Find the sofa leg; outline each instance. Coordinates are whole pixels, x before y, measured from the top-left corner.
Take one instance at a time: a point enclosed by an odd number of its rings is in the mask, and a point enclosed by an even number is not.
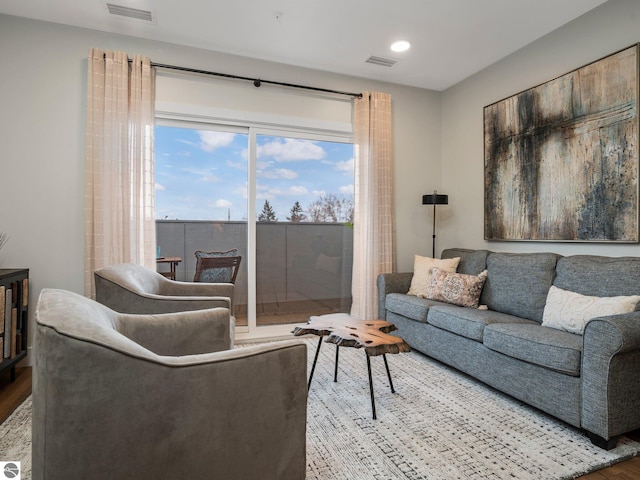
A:
[[[593,444],[598,447],[606,450],[610,450],[616,447],[620,436],[616,436],[609,439],[606,439],[588,431],[587,434],[592,443]]]

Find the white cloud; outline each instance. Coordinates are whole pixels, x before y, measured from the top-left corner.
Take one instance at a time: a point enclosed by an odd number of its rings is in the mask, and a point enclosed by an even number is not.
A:
[[[233,141],[236,134],[229,132],[200,131],[198,130],[198,134],[200,138],[200,148],[204,151],[208,152],[212,152],[218,148],[223,147],[230,145]]]
[[[154,187],[156,191],[162,191],[167,189],[162,185],[158,183],[155,183],[155,187]]]
[[[233,206],[233,203],[230,201],[223,199],[217,199],[214,205],[216,207],[225,208],[229,208]]]
[[[352,159],[345,161],[340,161],[336,162],[335,167],[337,170],[353,175],[354,171],[354,160],[352,157]]]
[[[353,195],[354,193],[354,185],[352,184],[348,185],[342,186],[339,188],[340,193],[344,194],[348,194]]]
[[[209,174],[210,175],[205,175],[201,177],[201,181],[208,183],[216,183],[220,182],[220,178],[215,175]]]
[[[259,176],[270,179],[283,179],[290,180],[298,178],[298,173],[292,170],[288,169],[276,169],[274,170],[266,170],[258,172]]]
[[[246,171],[248,170],[247,163],[245,162],[235,162],[232,160],[226,160],[226,165],[231,168],[242,171]]]
[[[324,196],[326,195],[326,191],[322,190],[315,190],[311,193],[314,195],[319,197]]]
[[[284,141],[277,140],[257,147],[257,152],[258,158],[265,156],[272,157],[279,162],[289,161],[322,160],[326,155],[325,150],[313,141],[296,139],[285,138]]]
[[[288,190],[287,194],[290,195],[304,195],[308,194],[308,190],[303,186],[291,186]]]

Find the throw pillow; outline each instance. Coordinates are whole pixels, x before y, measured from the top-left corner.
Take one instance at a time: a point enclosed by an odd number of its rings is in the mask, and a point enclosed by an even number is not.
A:
[[[478,275],[471,275],[448,272],[438,268],[433,269],[431,284],[427,292],[426,298],[465,307],[478,308],[479,301],[482,290],[487,277],[487,270],[485,270]]]
[[[581,335],[588,321],[597,317],[633,312],[640,300],[640,296],[595,297],[583,295],[551,286],[548,293],[543,315],[542,326],[553,328]]]
[[[458,257],[447,259],[436,259],[434,258],[415,255],[414,260],[414,270],[408,295],[411,295],[424,297],[431,282],[431,270],[435,267],[440,268],[446,271],[455,272],[460,261],[460,257]]]

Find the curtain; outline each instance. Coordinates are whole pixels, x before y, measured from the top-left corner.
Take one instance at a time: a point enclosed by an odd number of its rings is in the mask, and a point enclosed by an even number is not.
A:
[[[103,52],[97,48],[89,51],[85,151],[85,295],[95,297],[93,275],[94,269],[118,263],[136,263],[156,269],[153,155],[153,138],[155,74],[148,58],[137,56],[130,63],[125,52]]]
[[[365,92],[360,100],[356,98],[354,108],[355,178],[354,232],[354,256],[352,280],[352,295],[353,299],[351,314],[353,318],[363,320],[377,319],[377,275],[394,271],[393,224],[393,158],[391,116],[391,98],[389,94],[374,92]]]

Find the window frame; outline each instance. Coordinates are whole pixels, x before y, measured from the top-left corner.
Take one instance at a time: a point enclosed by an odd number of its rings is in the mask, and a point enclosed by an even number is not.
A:
[[[289,336],[295,324],[269,325],[257,326],[257,277],[256,262],[257,240],[256,232],[257,228],[256,208],[257,182],[257,136],[262,135],[317,141],[354,144],[353,131],[327,131],[322,124],[318,129],[276,123],[281,119],[274,115],[271,123],[262,121],[257,124],[245,119],[227,119],[222,123],[218,115],[207,114],[201,109],[196,113],[190,105],[178,108],[174,105],[176,112],[162,110],[156,112],[156,125],[184,128],[221,131],[248,134],[247,179],[247,218],[253,221],[247,220],[247,257],[246,261],[247,275],[247,326],[236,327],[235,336],[238,340],[255,340],[278,337]]]

